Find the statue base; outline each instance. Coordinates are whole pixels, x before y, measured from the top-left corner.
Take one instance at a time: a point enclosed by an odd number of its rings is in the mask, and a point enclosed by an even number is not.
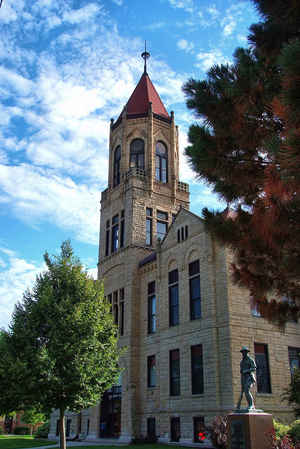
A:
[[[228,415],[229,431],[228,440],[228,449],[269,449],[271,446],[269,435],[273,428],[273,419],[271,414],[266,413],[261,410],[251,409],[240,409]]]

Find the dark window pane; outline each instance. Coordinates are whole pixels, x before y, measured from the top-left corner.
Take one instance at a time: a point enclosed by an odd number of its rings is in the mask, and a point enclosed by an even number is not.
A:
[[[120,248],[123,248],[124,246],[125,230],[125,223],[124,219],[121,220],[120,229]]]
[[[178,282],[178,269],[176,269],[171,271],[170,271],[168,275],[169,284],[172,284]]]
[[[155,281],[151,281],[153,282],[148,283],[148,294],[151,294],[155,292]]]
[[[155,418],[153,417],[147,419],[147,437],[150,441],[155,439],[156,437],[156,425]]]
[[[196,276],[196,277],[190,279],[190,310],[191,318],[192,320],[201,318],[201,303],[200,282],[200,276]]]
[[[179,324],[179,305],[178,288],[178,284],[169,287],[169,322],[170,326],[173,326]]]
[[[142,169],[144,169],[144,141],[141,139],[135,139],[131,142],[130,147],[130,167],[134,167]]]
[[[119,220],[119,219],[118,215],[115,215],[112,219],[112,225],[117,224]]]
[[[116,252],[118,248],[119,234],[119,227],[118,225],[114,225],[112,228],[112,232],[111,247],[111,253],[112,253]]]
[[[174,350],[170,351],[170,394],[171,396],[175,396],[180,395],[180,366],[179,353],[179,349]]]
[[[114,155],[113,172],[113,185],[114,187],[118,185],[120,182],[120,166],[121,154],[121,150],[120,146],[118,146],[115,151]]]
[[[148,216],[152,216],[152,212],[153,214],[152,208],[146,208],[146,215]]]
[[[192,394],[202,394],[204,390],[203,373],[203,362],[202,349],[202,345],[196,345],[191,347],[191,360],[192,382]]]
[[[106,232],[106,244],[105,255],[108,256],[109,254],[109,245],[110,235],[110,231],[109,228]]]
[[[270,377],[268,357],[268,350],[267,345],[263,344],[255,343],[254,345],[255,355],[255,359],[257,367],[256,371],[257,385],[257,393],[271,393],[271,388]]]
[[[171,441],[178,442],[180,439],[180,418],[178,417],[172,417],[171,420]]]
[[[199,260],[197,260],[189,264],[189,276],[192,276],[198,274],[200,271],[200,267]]]
[[[204,417],[202,416],[198,417],[194,417],[193,419],[194,429],[194,442],[199,443],[199,442],[203,443],[203,441],[205,438],[206,434],[204,422]]]

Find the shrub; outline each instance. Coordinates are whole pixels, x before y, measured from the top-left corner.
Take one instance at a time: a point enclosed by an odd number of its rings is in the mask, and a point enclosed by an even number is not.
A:
[[[46,421],[43,425],[39,426],[39,427],[35,433],[35,437],[38,438],[47,438],[49,433],[50,427],[49,423],[47,422]]]
[[[226,449],[227,447],[228,431],[228,420],[226,416],[216,416],[212,422],[210,426],[208,426],[208,432],[209,430],[211,440],[214,445],[217,449]]]
[[[0,426],[0,434],[1,436],[4,432],[3,428]]]
[[[287,435],[290,429],[290,426],[282,423],[278,421],[274,420],[273,419],[273,423],[276,436],[277,439],[281,439],[286,435]]]
[[[299,419],[295,421],[290,425],[290,428],[288,432],[288,434],[292,439],[294,442],[295,443],[300,443],[300,419]]]
[[[27,427],[23,426],[16,426],[14,430],[14,434],[19,435],[24,435],[29,434],[29,429]]]

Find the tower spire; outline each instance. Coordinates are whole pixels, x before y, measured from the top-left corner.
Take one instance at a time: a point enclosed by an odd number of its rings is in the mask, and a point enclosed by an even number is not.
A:
[[[151,53],[147,52],[146,47],[146,39],[145,42],[145,50],[141,55],[141,56],[144,60],[144,74],[148,73],[147,72],[147,60],[150,56],[150,54]]]

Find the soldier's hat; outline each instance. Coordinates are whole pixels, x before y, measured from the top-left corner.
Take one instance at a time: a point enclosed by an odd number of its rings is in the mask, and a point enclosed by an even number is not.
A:
[[[241,353],[244,352],[250,352],[249,348],[245,346],[243,346],[240,351]]]

